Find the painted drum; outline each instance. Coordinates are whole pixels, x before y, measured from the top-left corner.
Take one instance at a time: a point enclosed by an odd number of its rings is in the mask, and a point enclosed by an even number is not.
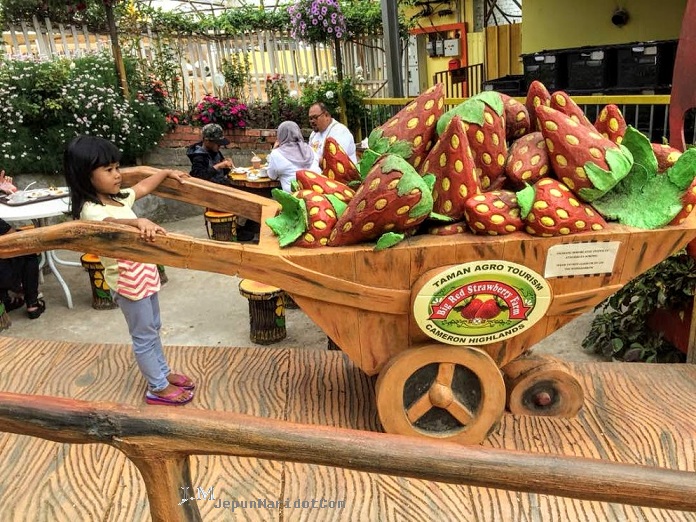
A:
[[[551,303],[552,293],[547,281],[539,274],[525,266],[500,260],[483,260],[449,267],[428,279],[419,290],[413,301],[413,312],[417,323],[424,333],[441,342],[454,345],[483,345],[504,340],[521,333],[543,318]]]

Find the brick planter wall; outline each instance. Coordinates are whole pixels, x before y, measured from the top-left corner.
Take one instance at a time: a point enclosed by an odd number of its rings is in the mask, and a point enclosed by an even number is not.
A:
[[[227,151],[262,151],[267,153],[271,150],[275,142],[277,133],[275,129],[233,129],[224,131],[225,136],[232,142],[227,146]],[[196,142],[201,140],[200,131],[201,127],[183,126],[177,126],[173,131],[163,136],[158,145],[161,148],[174,148],[187,147]]]
[[[190,162],[186,155],[186,148],[201,140],[200,127],[186,126],[177,126],[174,130],[164,135],[159,142],[157,147],[143,157],[143,164],[159,167],[174,168],[187,171],[190,169]],[[224,156],[232,159],[237,166],[250,166],[250,161],[254,152],[263,157],[271,151],[276,139],[276,129],[234,129],[225,131],[225,136],[230,140],[230,144],[221,150]]]

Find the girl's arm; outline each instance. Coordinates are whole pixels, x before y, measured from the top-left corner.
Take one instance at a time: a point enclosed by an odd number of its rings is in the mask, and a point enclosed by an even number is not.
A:
[[[156,234],[166,235],[166,230],[162,227],[151,221],[145,218],[125,219],[120,219],[108,217],[102,221],[131,226],[137,228],[140,232],[140,237],[147,241],[154,242]]]
[[[171,178],[176,180],[182,183],[184,179],[189,177],[189,174],[181,171],[166,169],[159,169],[152,167],[142,166],[120,169],[122,173],[132,172],[142,174],[148,174],[149,176],[131,187],[135,194],[135,200],[139,199],[155,190],[164,179]]]

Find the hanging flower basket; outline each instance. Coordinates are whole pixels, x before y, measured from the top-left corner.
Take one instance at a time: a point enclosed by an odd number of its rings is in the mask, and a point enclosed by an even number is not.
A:
[[[337,0],[302,0],[297,3],[288,7],[288,13],[290,17],[292,37],[310,43],[325,43],[329,41],[345,38],[347,36],[345,19]]]

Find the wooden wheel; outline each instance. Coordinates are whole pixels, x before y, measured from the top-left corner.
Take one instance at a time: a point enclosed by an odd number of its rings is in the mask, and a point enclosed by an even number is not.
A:
[[[404,351],[389,361],[380,373],[376,387],[376,396],[378,413],[384,429],[390,433],[438,438],[466,444],[477,444],[484,440],[494,426],[499,422],[505,408],[505,387],[499,368],[487,353],[475,348],[437,344]]]
[[[507,390],[507,406],[512,414],[565,417],[575,416],[582,407],[584,400],[584,392],[578,381],[561,362],[551,357],[542,357],[533,356],[513,361],[502,368],[505,378]]]

